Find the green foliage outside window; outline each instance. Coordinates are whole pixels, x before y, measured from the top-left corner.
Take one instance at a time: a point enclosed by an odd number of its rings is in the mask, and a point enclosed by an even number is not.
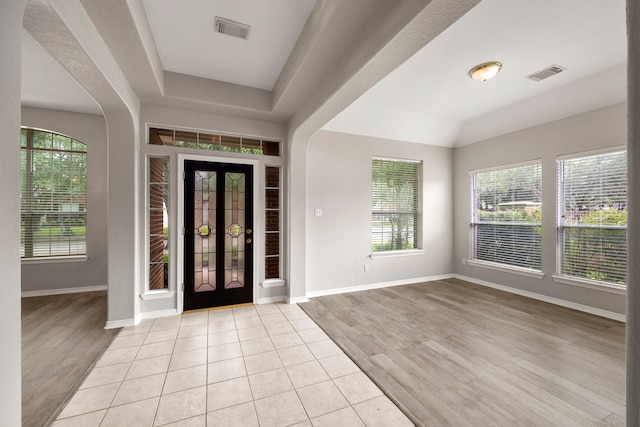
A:
[[[49,256],[82,255],[86,253],[87,162],[86,145],[69,137],[55,133],[31,129],[22,129],[21,135],[21,255],[26,258]]]

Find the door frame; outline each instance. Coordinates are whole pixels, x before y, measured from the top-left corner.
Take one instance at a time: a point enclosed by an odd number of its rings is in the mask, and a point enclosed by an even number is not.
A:
[[[177,290],[176,294],[177,298],[177,310],[178,314],[183,313],[184,309],[184,254],[185,250],[184,245],[184,205],[185,193],[184,184],[185,170],[184,166],[185,162],[193,160],[205,162],[249,165],[253,166],[253,205],[254,229],[253,237],[254,241],[253,246],[253,263],[252,267],[254,272],[252,282],[253,289],[252,294],[253,303],[256,304],[258,300],[258,263],[261,258],[258,249],[262,246],[263,224],[260,215],[255,214],[261,212],[261,207],[259,194],[262,194],[259,184],[259,161],[255,160],[238,158],[184,154],[178,153],[178,181],[177,190],[178,196],[177,205],[177,251],[176,255],[177,267]]]

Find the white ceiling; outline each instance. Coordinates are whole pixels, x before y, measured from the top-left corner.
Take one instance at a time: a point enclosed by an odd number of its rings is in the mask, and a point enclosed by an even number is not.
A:
[[[484,0],[323,127],[328,130],[445,146],[463,145],[622,101],[626,99],[626,40],[624,0]],[[305,25],[316,4],[316,0],[130,0],[141,2],[164,70],[272,91]],[[100,114],[98,105],[25,30],[23,40],[23,105]],[[213,29],[214,15],[252,25],[249,41],[241,40],[215,33]],[[469,80],[467,73],[475,64],[495,59],[503,63],[503,70],[495,79],[482,83]],[[532,82],[523,77],[553,64],[567,67],[566,71],[541,82]],[[330,31],[338,22],[315,20],[314,31]]]
[[[447,146],[461,145],[535,125],[546,121],[624,101],[626,94],[626,33],[624,0],[535,0],[484,0],[425,47],[366,93],[326,125],[324,129],[357,134]],[[472,81],[467,74],[470,68],[486,61],[500,61],[504,67],[495,79],[485,82]],[[566,67],[566,71],[540,82],[533,82],[524,77],[553,64]],[[601,78],[590,78],[597,73]]]
[[[163,68],[168,71],[268,90],[272,90],[317,0],[272,0],[266,1],[244,0],[143,0],[144,5]],[[214,20],[215,15],[251,26],[248,41],[214,32]]]

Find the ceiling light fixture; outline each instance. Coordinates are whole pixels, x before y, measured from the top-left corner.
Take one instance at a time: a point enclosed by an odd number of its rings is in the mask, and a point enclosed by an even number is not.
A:
[[[468,74],[473,80],[480,81],[485,81],[494,77],[498,74],[502,67],[502,64],[499,62],[493,61],[491,62],[487,62],[476,66],[471,69]]]
[[[248,38],[251,27],[249,25],[241,23],[224,18],[216,16],[214,19],[214,27],[216,32],[227,35],[247,40]]]

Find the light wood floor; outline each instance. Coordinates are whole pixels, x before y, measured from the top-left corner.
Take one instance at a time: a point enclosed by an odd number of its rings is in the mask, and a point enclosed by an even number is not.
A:
[[[301,306],[416,424],[430,426],[623,426],[625,414],[625,381],[624,324],[603,318],[453,279],[426,283],[315,298]]]
[[[62,295],[22,298],[22,399],[23,427],[40,427],[49,425],[63,405],[78,387],[85,375],[112,340],[119,330],[103,330],[107,316],[107,301],[106,292],[91,292]]]

